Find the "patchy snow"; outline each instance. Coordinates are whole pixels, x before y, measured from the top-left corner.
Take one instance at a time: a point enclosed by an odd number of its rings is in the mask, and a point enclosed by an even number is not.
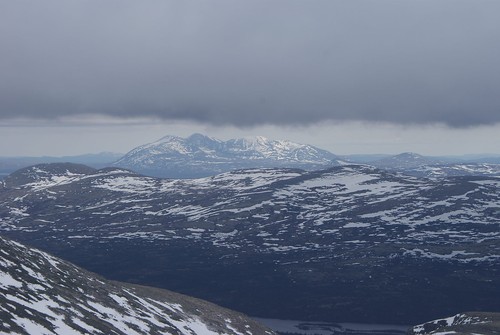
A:
[[[154,189],[155,183],[154,179],[145,177],[127,176],[118,176],[116,177],[103,179],[100,183],[95,186],[97,188],[107,189],[113,191],[126,193],[145,194],[151,193]]]
[[[466,250],[452,251],[447,254],[442,254],[436,253],[416,248],[411,250],[405,250],[402,256],[407,256],[427,258],[443,260],[452,260],[464,263],[475,261],[495,261],[500,259],[500,255],[488,255],[473,257],[472,256],[480,254],[469,252],[464,251]]]
[[[428,334],[427,327],[432,326],[435,330],[430,333],[434,335],[441,334],[453,334],[458,333],[452,330],[447,330],[443,328],[447,327],[456,326],[461,326],[481,324],[492,322],[486,317],[472,316],[466,313],[464,314],[459,314],[449,317],[435,320],[422,324],[412,327],[412,333],[419,335],[423,335]],[[471,333],[469,334],[473,335],[476,333]],[[462,332],[459,333],[462,334]]]
[[[189,310],[195,309],[197,313],[186,312],[181,303],[166,300],[173,292],[165,296],[159,289],[157,294],[142,296],[137,288],[126,288],[117,283],[108,283],[56,258],[35,249],[29,249],[16,242],[6,241],[0,237],[0,288],[3,301],[0,310],[8,315],[0,325],[0,333],[15,333],[8,330],[12,327],[8,322],[16,324],[30,334],[66,334],[71,335],[116,333],[134,335],[179,333],[184,335],[205,334],[209,335],[224,334],[229,335],[254,334],[250,329],[242,334],[233,324],[213,328],[207,324],[223,324],[232,313],[196,300],[186,302],[187,297],[182,298],[183,303],[189,303]],[[216,322],[203,319],[220,313],[220,321]]]
[[[361,223],[351,222],[353,223],[349,223],[343,226],[342,228],[362,228],[369,227],[372,225],[369,223]]]
[[[1,272],[0,273],[0,287],[4,287],[6,288],[10,286],[19,288],[23,286],[22,282],[19,281],[13,278],[9,273]]]

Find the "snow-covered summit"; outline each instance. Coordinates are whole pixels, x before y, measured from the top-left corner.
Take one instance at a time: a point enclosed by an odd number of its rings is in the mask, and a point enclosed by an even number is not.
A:
[[[312,169],[324,168],[338,164],[337,157],[329,152],[309,145],[296,143],[286,140],[273,140],[260,136],[232,139],[225,141],[199,134],[194,134],[186,138],[174,136],[166,136],[154,142],[137,147],[128,153],[113,165],[126,168],[142,173],[162,177],[199,177],[212,175],[237,169],[249,168],[282,167]]]
[[[299,162],[308,162],[315,163],[324,162],[326,163],[337,158],[327,152],[311,146],[297,143],[286,140],[272,140],[262,136],[257,136],[253,137],[248,137],[226,141],[226,147],[229,152],[238,153],[246,153],[245,157],[249,157],[252,159],[266,159],[287,160]],[[298,153],[303,153],[301,157]]]

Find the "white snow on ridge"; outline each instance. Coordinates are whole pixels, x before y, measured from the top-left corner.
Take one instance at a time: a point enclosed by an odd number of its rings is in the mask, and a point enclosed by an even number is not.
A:
[[[212,188],[215,186],[223,188],[242,190],[247,190],[265,186],[278,181],[285,180],[300,176],[300,173],[285,170],[267,169],[250,169],[243,172],[236,171],[220,174],[213,177],[200,178],[192,181],[197,185]]]
[[[126,335],[167,334],[177,333],[185,335],[203,334],[210,335],[224,334],[229,335],[248,334],[261,335],[272,335],[272,331],[264,330],[251,320],[208,303],[155,289],[148,289],[131,286],[127,287],[115,282],[106,282],[68,263],[63,263],[46,253],[0,238],[0,294],[3,298],[0,310],[5,316],[0,324],[0,334],[16,333],[8,330],[14,325],[21,327],[29,334],[69,335],[114,333]],[[171,299],[182,299],[177,302]],[[219,318],[215,323],[213,318]],[[43,288],[50,287],[50,291]]]
[[[78,224],[83,220],[100,222],[91,232],[75,229],[69,236],[73,239],[112,238],[158,240],[184,239],[189,240],[208,239],[210,243],[220,246],[250,245],[251,237],[271,232],[289,236],[295,246],[295,238],[314,238],[325,234],[331,236],[323,244],[334,238],[344,242],[344,236],[356,233],[358,237],[352,240],[380,242],[375,236],[385,236],[387,242],[403,241],[451,244],[466,241],[480,243],[497,238],[500,234],[483,235],[481,226],[498,224],[498,192],[492,183],[479,183],[477,187],[467,184],[462,193],[456,191],[458,184],[449,179],[445,183],[384,173],[374,168],[363,166],[344,166],[321,172],[305,172],[283,169],[254,169],[228,172],[216,176],[190,180],[177,180],[157,179],[127,174],[101,175],[85,185],[89,193],[99,189],[97,201],[86,202],[85,206],[59,205],[57,199],[65,197],[63,193],[54,195],[54,212],[68,214],[79,212],[72,221]],[[50,214],[37,217],[25,201],[21,200],[9,209],[11,217],[0,220],[2,230],[68,229],[70,223],[60,223]],[[241,222],[249,234],[217,234],[228,223],[231,231],[235,222]],[[491,260],[491,254],[477,255],[476,260]],[[23,219],[29,224],[18,227],[12,223]],[[442,260],[458,261],[463,256],[456,255]],[[445,196],[445,187],[450,187],[455,195]],[[288,247],[280,240],[274,247]],[[35,228],[29,222],[37,222]],[[189,227],[204,230],[183,229]],[[438,231],[433,226],[442,226]],[[461,224],[468,229],[460,229]]]
[[[495,261],[500,259],[500,255],[488,255],[481,257],[469,257],[478,254],[476,253],[467,252],[464,250],[452,251],[448,254],[440,254],[416,248],[411,250],[407,250],[402,254],[405,256],[409,255],[409,256],[435,259],[448,260],[453,259],[458,262],[465,263],[476,261]]]
[[[465,313],[463,314],[459,314],[449,317],[435,320],[422,324],[412,327],[412,334],[421,335],[430,334],[434,335],[457,334],[458,332],[451,330],[446,330],[446,327],[458,326],[462,326],[484,324],[492,322],[487,316],[483,316],[473,315],[476,313]],[[464,330],[459,333],[465,333],[469,334],[468,330]],[[484,334],[481,332],[480,334],[474,333],[469,333],[472,335],[476,334],[479,335]],[[435,330],[429,332],[428,330],[430,328]]]
[[[49,171],[45,170],[38,166],[30,167],[26,171],[27,176],[35,180],[26,184],[22,187],[28,188],[34,191],[38,191],[45,190],[52,187],[56,186],[69,184],[87,175],[79,173],[74,173],[68,170],[62,173],[53,173]]]
[[[330,166],[336,159],[334,155],[326,151],[307,145],[284,140],[271,140],[261,136],[235,139],[224,141],[198,134],[194,134],[187,138],[172,136],[167,136],[155,142],[140,146],[132,150],[114,164],[133,169],[153,171],[159,171],[172,164],[177,166],[193,168],[199,165],[211,166],[210,171],[229,171],[236,166],[249,167],[257,163],[264,166],[274,166],[286,163],[302,165],[317,165]]]
[[[46,178],[41,179],[37,181],[26,184],[25,186],[35,191],[39,191],[53,187],[68,184],[80,178],[83,175],[77,175],[73,174],[71,175],[66,175],[60,176],[56,175],[52,175]]]
[[[104,179],[94,187],[99,188],[108,189],[116,192],[130,193],[141,194],[150,193],[156,190],[155,185],[155,179],[145,177],[127,176],[117,177]]]

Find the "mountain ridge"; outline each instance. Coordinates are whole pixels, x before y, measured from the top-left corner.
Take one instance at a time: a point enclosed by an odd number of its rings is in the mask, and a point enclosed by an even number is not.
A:
[[[485,311],[498,309],[499,280],[500,238],[496,225],[500,222],[500,179],[496,177],[453,177],[437,179],[420,178],[393,173],[368,166],[337,166],[319,172],[294,169],[248,169],[192,180],[173,180],[148,177],[120,169],[98,170],[90,174],[78,176],[70,174],[9,186],[9,177],[0,189],[0,230],[7,235],[53,252],[110,278],[169,288],[256,316],[276,318],[362,322],[369,323],[413,324],[481,306]],[[17,174],[30,174],[33,170],[28,169]]]
[[[233,335],[250,334],[273,335],[272,331],[243,315],[220,307],[207,302],[164,290],[110,281],[43,252],[23,245],[0,236],[0,313],[1,317],[0,332],[7,334],[101,334],[127,335],[152,334],[178,334],[193,335],[202,334],[213,335],[222,334]]]
[[[183,178],[203,177],[242,168],[275,167],[301,168],[311,170],[340,164],[337,156],[327,151],[309,145],[301,144],[285,140],[271,140],[261,136],[233,139],[224,141],[196,133],[186,138],[168,135],[156,141],[135,148],[112,165],[127,168],[145,174],[160,177]]]
[[[414,326],[408,331],[408,335],[442,335],[447,334],[466,335],[470,334],[481,335],[485,335],[500,334],[500,313],[484,312],[465,312],[446,318],[438,319]]]

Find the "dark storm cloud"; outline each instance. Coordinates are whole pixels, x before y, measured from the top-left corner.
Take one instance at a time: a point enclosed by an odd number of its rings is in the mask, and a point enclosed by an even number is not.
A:
[[[238,1],[20,1],[0,1],[0,117],[54,118],[79,114],[101,114],[122,117],[152,116],[167,119],[185,119],[218,124],[252,125],[259,124],[301,124],[329,120],[387,121],[404,124],[441,122],[458,127],[500,122],[500,1],[461,0],[299,1],[292,0]]]

